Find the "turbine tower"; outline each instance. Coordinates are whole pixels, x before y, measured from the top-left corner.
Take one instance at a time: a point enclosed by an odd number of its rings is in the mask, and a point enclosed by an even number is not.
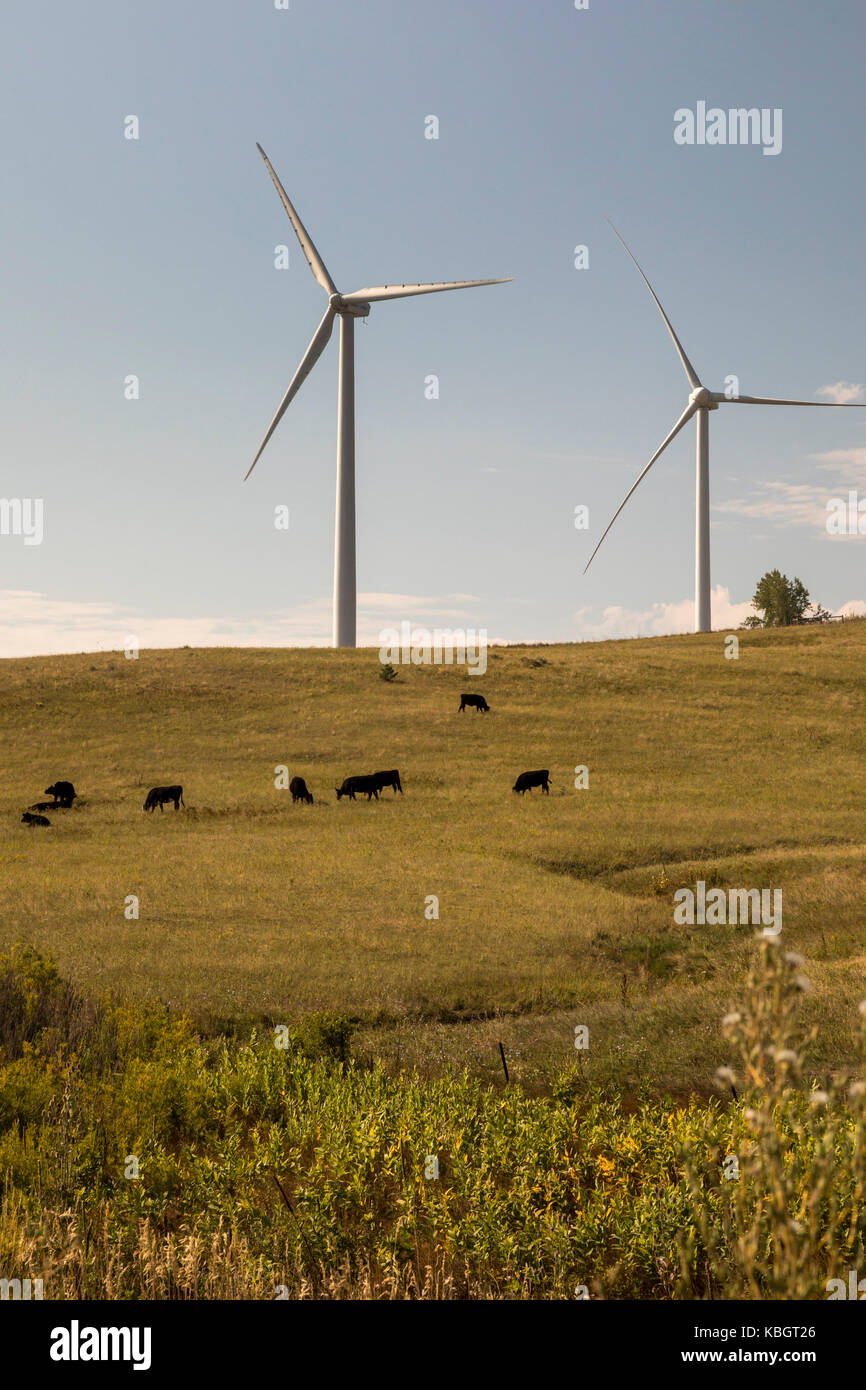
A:
[[[691,389],[686,407],[666,438],[639,475],[609,522],[584,569],[585,574],[609,531],[642,480],[675,437],[693,417],[697,417],[695,565],[695,632],[711,631],[710,547],[709,470],[709,413],[728,403],[767,405],[814,406],[832,408],[866,408],[864,404],[808,401],[725,394],[711,391],[702,384],[649,281],[624,240],[611,221],[611,226],[643,279],[659,311],[677,351]]]
[[[323,352],[331,336],[335,317],[340,318],[337,458],[333,639],[335,647],[355,647],[356,641],[355,415],[354,408],[354,320],[369,316],[372,303],[417,295],[506,282],[512,278],[406,285],[388,285],[362,289],[346,295],[339,292],[261,146],[256,144],[285,209],[313,274],[328,296],[328,307],[276,412],[245,478],[249,477],[289,405]]]

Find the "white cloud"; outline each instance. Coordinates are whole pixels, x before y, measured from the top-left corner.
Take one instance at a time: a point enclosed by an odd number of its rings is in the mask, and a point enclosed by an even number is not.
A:
[[[822,485],[781,481],[758,482],[750,495],[714,504],[714,513],[727,513],[768,520],[779,526],[808,526],[820,530],[825,536],[829,502],[833,497],[846,500],[849,489],[866,486],[866,446],[816,453],[810,456],[820,464],[820,472],[828,474],[828,481]]]
[[[844,404],[858,402],[863,399],[864,391],[864,385],[840,381],[820,388],[816,394],[823,395],[836,404]]]
[[[826,529],[828,489],[808,484],[795,484],[783,482],[759,482],[750,497],[733,499],[715,504],[713,511],[769,520],[779,525],[810,525]]]
[[[394,614],[412,620],[420,615],[456,618],[467,617],[466,604],[478,605],[481,601],[478,596],[467,594],[454,594],[439,596],[422,597],[414,595],[369,592],[358,595],[359,618],[370,617],[375,612]]]
[[[604,608],[601,621],[593,623],[586,617],[592,611],[586,608],[579,610],[575,616],[577,624],[577,636],[582,640],[601,640],[647,636],[660,636],[694,631],[694,602],[692,598],[685,598],[675,602],[655,603],[643,610],[631,610],[618,606]],[[734,603],[727,588],[718,584],[712,594],[711,616],[713,629],[736,628],[752,610],[750,602]]]
[[[837,479],[836,487],[841,488],[854,484],[866,485],[866,446],[847,449],[833,450],[815,454],[810,456],[823,464],[822,470],[833,475]]]
[[[593,611],[585,607],[575,614],[578,627],[578,640],[612,640],[626,638],[670,635],[694,631],[694,603],[692,598],[685,598],[675,602],[654,604],[644,610],[630,610],[615,605],[604,609],[601,621],[596,623],[587,620],[587,615]],[[729,590],[718,584],[711,595],[711,618],[713,630],[737,629],[744,619],[755,612],[750,601],[738,603],[731,600]],[[866,600],[852,599],[842,604],[836,616],[849,617],[866,616]]]
[[[211,616],[148,618],[115,604],[58,599],[33,591],[0,590],[0,658],[106,651],[120,652],[129,637],[135,637],[141,648],[204,647],[331,646],[331,601],[325,597],[288,610],[276,610],[248,618]],[[358,644],[378,647],[381,631],[403,620],[426,627],[484,627],[477,613],[460,605],[480,602],[474,595],[423,596],[373,593],[359,595]],[[692,632],[694,615],[693,598],[684,598],[675,602],[657,603],[639,611],[611,605],[602,611],[601,620],[593,621],[591,608],[583,608],[575,614],[576,629],[564,640],[605,640]],[[734,603],[727,588],[718,584],[712,593],[712,622],[714,630],[736,628],[752,610],[750,602]],[[850,599],[838,609],[841,616],[866,616],[866,600]],[[508,644],[499,637],[491,640],[497,645]]]
[[[0,590],[0,657],[13,657],[121,650],[129,637],[134,637],[142,649],[185,646],[331,646],[331,600],[325,597],[291,609],[275,610],[247,618],[229,616],[147,617],[116,604],[59,599],[36,591]],[[455,594],[439,596],[368,593],[358,595],[358,645],[378,645],[381,630],[403,620],[432,627],[484,626],[468,605],[477,606],[481,601],[474,595]]]

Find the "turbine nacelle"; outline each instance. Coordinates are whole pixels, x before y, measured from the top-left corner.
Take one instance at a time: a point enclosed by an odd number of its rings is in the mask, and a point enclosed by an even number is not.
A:
[[[711,392],[706,386],[701,385],[692,390],[689,399],[689,404],[691,408],[713,410],[718,409],[719,398],[717,394]]]
[[[329,304],[335,313],[360,318],[367,317],[371,311],[371,306],[369,302],[363,301],[347,300],[340,294],[335,292],[329,296]]]

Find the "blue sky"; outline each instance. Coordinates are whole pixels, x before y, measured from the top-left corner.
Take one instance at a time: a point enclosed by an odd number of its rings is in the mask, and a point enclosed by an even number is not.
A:
[[[341,290],[385,282],[515,276],[513,284],[381,305],[356,329],[359,641],[401,621],[486,628],[492,640],[568,640],[690,628],[694,569],[694,434],[688,427],[643,482],[585,577],[581,570],[614,509],[686,404],[688,385],[650,297],[604,218],[612,217],[649,276],[702,379],[715,390],[736,373],[743,393],[827,399],[822,388],[866,383],[863,66],[866,14],[858,0],[737,0],[724,6],[596,0],[579,12],[570,0],[394,2],[237,0],[90,0],[87,6],[18,6],[5,19],[0,71],[3,208],[2,496],[44,499],[43,543],[0,534],[0,654],[115,648],[131,633],[147,645],[329,642],[332,577],[337,375],[337,334],[245,485],[241,479],[325,307],[255,147],[263,144]],[[828,608],[866,612],[862,538],[826,535],[826,501],[866,487],[866,412],[724,407],[711,417],[713,625],[737,619],[766,568],[795,572]],[[783,150],[674,144],[674,112],[695,105],[782,108]],[[290,269],[274,269],[274,246],[290,245]],[[574,529],[576,505],[589,506],[589,531]],[[140,399],[123,398],[127,375],[139,376]],[[124,117],[139,118],[140,139],[124,139]],[[279,504],[291,510],[287,533],[272,524]],[[575,245],[589,247],[589,268],[574,269]],[[428,375],[440,377],[439,400],[424,399]],[[425,117],[438,116],[439,140],[425,140]]]

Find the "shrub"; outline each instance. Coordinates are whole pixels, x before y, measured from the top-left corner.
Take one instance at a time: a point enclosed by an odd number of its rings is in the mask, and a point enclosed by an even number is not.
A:
[[[293,1034],[293,1040],[307,1058],[314,1060],[321,1059],[347,1064],[350,1057],[350,1041],[354,1026],[346,1016],[327,1011],[307,1015]]]

